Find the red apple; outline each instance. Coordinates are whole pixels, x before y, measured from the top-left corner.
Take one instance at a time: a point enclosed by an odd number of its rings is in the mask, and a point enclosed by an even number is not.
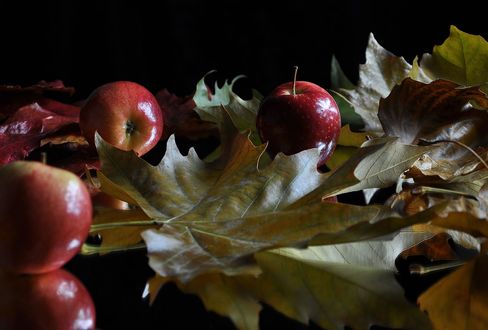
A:
[[[144,87],[136,83],[127,81],[118,81],[103,85],[93,91],[80,111],[80,127],[83,134],[90,144],[94,145],[94,137],[96,130],[104,140],[122,150],[132,150],[139,155],[143,155],[154,147],[161,138],[163,131],[163,115],[160,107],[153,94]]]
[[[325,164],[334,150],[339,136],[341,125],[341,120],[338,106],[331,95],[323,88],[310,82],[302,81],[296,81],[282,84],[274,89],[262,102],[258,111],[256,125],[260,136],[263,142],[268,142],[268,151],[274,157],[277,153],[282,152],[287,155],[294,154],[304,150],[316,147],[320,149],[320,156],[319,165]]]
[[[39,162],[18,161],[7,164],[0,169],[0,268],[17,273],[43,273],[59,268],[72,258],[80,249],[88,234],[92,219],[92,204],[88,190],[80,178],[68,171],[49,166]]]
[[[60,269],[51,272],[42,274],[30,275],[0,274],[0,329],[45,330],[86,330],[95,328],[95,310],[93,301],[89,293],[83,285],[76,277],[64,270]]]

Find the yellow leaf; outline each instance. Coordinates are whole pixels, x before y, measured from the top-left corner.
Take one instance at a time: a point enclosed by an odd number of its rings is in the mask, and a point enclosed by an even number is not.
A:
[[[351,125],[346,125],[341,128],[341,129],[339,138],[337,144],[339,145],[353,147],[360,147],[367,139],[367,134],[363,132],[355,132],[351,131],[350,126]]]
[[[435,329],[450,330],[480,330],[488,328],[488,281],[486,280],[488,276],[488,256],[483,255],[465,265],[449,275],[445,277],[435,284],[419,297],[418,302],[421,309],[427,311]]]

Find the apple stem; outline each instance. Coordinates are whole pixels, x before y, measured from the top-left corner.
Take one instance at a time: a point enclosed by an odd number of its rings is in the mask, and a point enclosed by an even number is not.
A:
[[[45,166],[47,163],[47,153],[45,152],[41,152],[40,157],[41,158],[40,160]]]
[[[295,95],[296,95],[296,80],[297,76],[298,66],[294,66],[294,70],[293,87],[292,94]]]

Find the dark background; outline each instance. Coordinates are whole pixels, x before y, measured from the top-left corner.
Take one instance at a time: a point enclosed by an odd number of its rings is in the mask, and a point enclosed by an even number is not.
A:
[[[429,52],[448,37],[450,24],[454,24],[463,31],[488,37],[488,26],[484,11],[479,6],[480,1],[445,2],[435,1],[370,1],[350,0],[324,1],[238,1],[212,2],[192,0],[142,1],[58,1],[0,3],[0,84],[14,84],[29,85],[38,81],[60,79],[77,89],[76,98],[83,99],[95,88],[103,83],[116,80],[132,80],[144,85],[154,93],[164,87],[181,96],[191,94],[197,81],[210,70],[217,69],[221,78],[231,78],[238,74],[247,75],[246,84],[266,95],[278,84],[292,79],[292,66],[300,66],[299,78],[328,87],[331,55],[335,53],[347,75],[355,82],[358,76],[358,65],[362,63],[369,33],[373,32],[380,44],[397,55],[402,55],[410,62],[414,56]],[[143,252],[99,257],[77,257],[66,266],[82,280],[91,292],[97,308],[99,329],[222,329],[232,327],[228,320],[206,312],[198,298],[179,294],[174,286],[165,287],[152,309],[141,297],[145,282],[151,274]],[[262,329],[300,329],[304,327],[283,317],[266,307],[261,321]],[[422,290],[421,285],[409,290]]]
[[[305,1],[200,1],[196,0],[80,1],[52,1],[31,2],[15,1],[13,6],[7,1],[1,1],[0,8],[1,53],[0,58],[0,84],[29,84],[41,80],[63,79],[67,84],[77,88],[79,97],[85,97],[91,90],[105,82],[124,79],[139,82],[154,92],[164,87],[179,95],[190,94],[198,80],[209,71],[215,69],[224,77],[230,78],[238,74],[246,75],[251,86],[266,94],[278,84],[292,79],[292,66],[300,66],[299,77],[328,87],[331,54],[335,54],[353,82],[357,79],[358,65],[364,61],[364,53],[369,33],[373,32],[377,40],[387,49],[410,60],[415,56],[427,52],[448,37],[450,23],[469,33],[488,35],[485,12],[479,7],[479,1],[451,1],[444,3],[436,1],[381,1],[365,0]]]

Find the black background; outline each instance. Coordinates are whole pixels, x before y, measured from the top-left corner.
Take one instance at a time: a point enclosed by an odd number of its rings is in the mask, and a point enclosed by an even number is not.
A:
[[[452,23],[463,31],[488,37],[488,27],[485,11],[479,7],[481,1],[444,2],[438,1],[371,1],[349,0],[327,1],[238,1],[212,2],[192,0],[146,1],[59,1],[0,3],[0,84],[15,84],[28,85],[38,81],[60,79],[77,89],[76,98],[83,99],[95,88],[103,83],[116,80],[131,80],[141,83],[154,92],[164,87],[181,96],[191,94],[197,81],[210,70],[217,69],[220,77],[231,78],[239,73],[247,76],[246,84],[266,95],[278,84],[292,79],[292,66],[300,66],[299,78],[328,87],[331,55],[335,53],[347,75],[355,82],[358,76],[358,65],[362,63],[369,33],[373,32],[380,44],[397,55],[402,55],[410,62],[414,56],[433,51],[432,47],[443,42],[449,34],[449,27]],[[101,257],[77,257],[66,266],[82,280],[91,292],[96,305],[99,329],[217,329],[232,328],[228,320],[206,312],[198,298],[179,294],[174,285],[166,287],[151,309],[141,297],[145,281],[151,274],[143,252]],[[261,321],[262,329],[302,329],[302,325],[285,319],[266,307]],[[410,290],[423,289],[421,285]]]
[[[352,80],[356,81],[358,65],[364,61],[364,53],[369,33],[373,32],[377,40],[387,49],[412,61],[414,56],[431,51],[434,44],[439,44],[448,36],[450,23],[458,26],[461,30],[475,34],[488,35],[486,16],[477,1],[438,2],[434,1],[368,1],[352,0],[320,1],[200,1],[196,0],[76,1],[50,1],[33,2],[15,1],[14,5],[2,0],[0,7],[1,52],[0,57],[0,83],[34,83],[39,80],[63,79],[66,84],[77,87],[79,97],[85,97],[91,90],[105,82],[124,79],[139,82],[154,92],[164,87],[180,95],[190,94],[198,80],[209,71],[215,69],[224,77],[230,78],[238,74],[246,75],[251,86],[266,94],[278,84],[292,79],[292,66],[300,66],[299,79],[312,81],[328,87],[331,54],[335,54]]]

